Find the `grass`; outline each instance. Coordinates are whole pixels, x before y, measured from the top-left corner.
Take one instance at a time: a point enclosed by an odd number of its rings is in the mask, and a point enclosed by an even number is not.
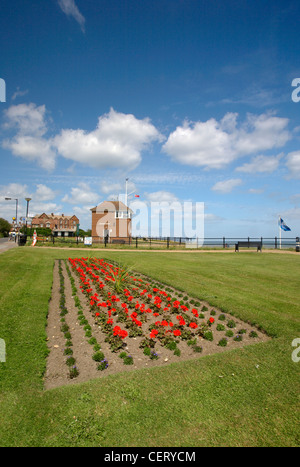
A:
[[[228,446],[298,446],[299,400],[299,364],[292,361],[292,340],[300,335],[299,311],[300,294],[299,281],[299,266],[300,256],[288,254],[224,253],[198,253],[105,252],[105,257],[114,259],[176,287],[196,297],[261,327],[274,337],[271,341],[168,366],[129,372],[47,391],[43,389],[42,375],[45,369],[47,351],[45,326],[52,283],[53,259],[76,256],[76,251],[35,249],[20,247],[0,255],[0,336],[6,343],[6,363],[0,363],[0,446],[159,446],[163,447]]]

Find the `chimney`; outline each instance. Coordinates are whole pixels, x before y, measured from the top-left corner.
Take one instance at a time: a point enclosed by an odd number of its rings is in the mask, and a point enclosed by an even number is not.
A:
[[[62,212],[62,217],[64,217],[64,214]]]

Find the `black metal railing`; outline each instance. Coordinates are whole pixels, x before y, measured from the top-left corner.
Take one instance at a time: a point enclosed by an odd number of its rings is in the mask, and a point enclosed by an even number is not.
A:
[[[299,237],[282,238],[274,237],[218,237],[204,238],[174,237],[135,237],[114,239],[110,238],[90,237],[86,238],[82,237],[74,237],[38,236],[37,245],[80,247],[119,248],[127,248],[164,249],[184,249],[188,248],[217,249],[234,249],[237,242],[249,242],[249,247],[251,242],[257,241],[262,242],[263,248],[272,249],[296,249],[298,252],[299,244]],[[32,244],[32,237],[27,236],[27,244]]]

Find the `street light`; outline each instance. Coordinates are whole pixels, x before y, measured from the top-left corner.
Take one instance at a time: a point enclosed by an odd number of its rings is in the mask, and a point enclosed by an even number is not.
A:
[[[26,236],[27,234],[27,221],[28,217],[29,203],[31,199],[32,198],[27,197],[29,198],[25,198],[26,202],[27,202],[26,217]]]
[[[18,199],[13,198],[9,197],[5,197],[5,200],[15,200],[16,202],[16,229],[18,226],[18,216],[17,218],[18,214]]]

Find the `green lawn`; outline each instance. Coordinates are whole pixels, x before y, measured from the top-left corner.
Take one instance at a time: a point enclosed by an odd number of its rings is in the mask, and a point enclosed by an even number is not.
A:
[[[223,309],[264,329],[274,337],[271,341],[168,366],[129,372],[47,391],[43,389],[42,376],[45,368],[47,348],[45,327],[52,282],[52,273],[54,258],[76,257],[76,250],[35,249],[20,247],[0,255],[0,337],[6,342],[6,363],[0,363],[0,446],[148,446],[152,447],[239,446],[299,446],[299,376],[300,364],[292,361],[292,340],[300,335],[300,288],[299,283],[300,255],[267,253],[228,253],[108,252],[95,252],[96,256],[122,260],[139,270]]]

